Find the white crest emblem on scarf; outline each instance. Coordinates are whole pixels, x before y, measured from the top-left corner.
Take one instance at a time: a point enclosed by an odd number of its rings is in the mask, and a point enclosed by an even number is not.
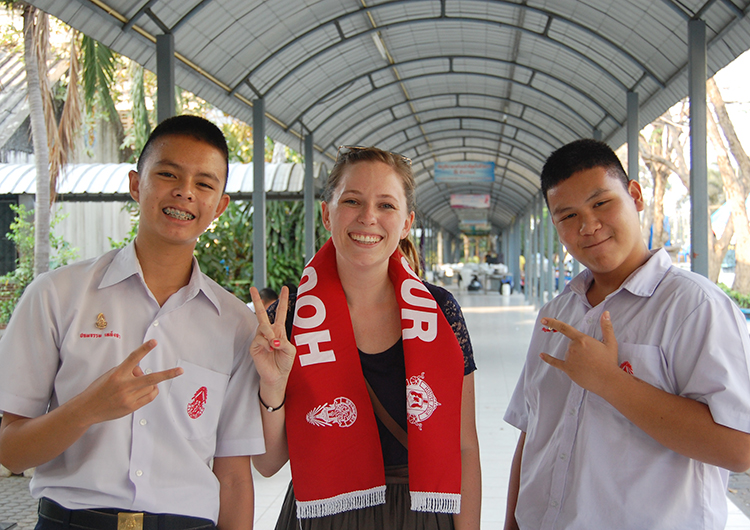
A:
[[[314,426],[329,427],[336,424],[340,427],[349,427],[354,424],[357,418],[357,409],[354,403],[349,399],[345,397],[337,397],[330,405],[327,403],[316,407],[306,414],[306,421]]]
[[[407,397],[407,414],[409,423],[416,425],[422,431],[422,423],[430,417],[440,404],[431,388],[424,380],[425,375],[423,371],[422,374],[417,376],[413,376],[407,379],[407,385],[406,389]]]

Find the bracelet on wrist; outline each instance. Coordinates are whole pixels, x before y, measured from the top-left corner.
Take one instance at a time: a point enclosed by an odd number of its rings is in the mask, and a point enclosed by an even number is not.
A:
[[[268,412],[274,412],[280,409],[284,406],[286,399],[286,394],[281,404],[279,406],[275,407],[270,406],[266,404],[262,398],[259,389],[258,393],[258,397],[261,404]]]

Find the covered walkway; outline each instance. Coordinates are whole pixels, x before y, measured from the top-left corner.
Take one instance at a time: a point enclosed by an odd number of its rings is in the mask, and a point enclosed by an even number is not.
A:
[[[483,294],[458,291],[454,286],[453,291],[462,307],[471,337],[478,369],[476,373],[476,395],[477,421],[481,455],[483,490],[482,515],[482,529],[501,529],[504,521],[509,471],[519,432],[502,419],[521,370],[538,310],[527,303],[523,295],[500,296],[496,291]],[[288,465],[270,480],[256,475],[256,530],[273,530],[290,477]],[[750,520],[730,501],[727,530],[750,530]]]

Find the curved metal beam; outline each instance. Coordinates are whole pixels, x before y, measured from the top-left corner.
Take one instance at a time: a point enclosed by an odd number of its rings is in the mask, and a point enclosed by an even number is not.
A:
[[[541,33],[529,29],[498,22],[467,16],[451,17],[442,12],[440,16],[406,20],[375,27],[349,36],[344,36],[337,30],[342,39],[336,43],[321,50],[299,62],[262,94],[264,96],[273,91],[277,85],[307,62],[334,48],[344,41],[358,38],[376,32],[407,24],[441,21],[467,21],[490,25],[504,26],[530,35],[548,40],[564,49],[609,77],[625,91],[633,88],[625,85],[608,70],[577,50],[557,40],[551,38],[548,34],[549,23]],[[253,73],[262,69],[271,58],[284,52],[294,44],[319,31],[325,31],[326,26],[340,27],[341,21],[381,9],[388,8],[401,4],[409,4],[418,1],[432,2],[432,0],[396,0],[362,8],[334,18],[309,30],[273,51],[262,61],[241,81],[235,85],[231,92],[232,96],[242,84],[249,83]],[[503,4],[516,9],[523,9],[540,14],[552,20],[562,21],[606,44],[614,50],[626,57],[640,69],[651,77],[664,89],[665,85],[652,70],[625,50],[595,31],[572,20],[543,9],[504,0],[494,0],[494,3]]]
[[[512,83],[548,98],[559,106],[564,108],[583,123],[587,124],[592,131],[595,125],[589,122],[567,103],[535,88],[517,81],[499,76],[489,74],[473,73],[471,74],[453,74],[460,75],[464,78],[471,76],[494,79],[499,79]],[[360,96],[344,104],[337,110],[328,115],[324,121],[311,131],[315,135],[319,135],[319,130],[322,124],[334,119],[341,111],[380,91],[408,80],[411,79],[422,79],[440,76],[441,79],[445,79],[445,74],[441,73],[439,74],[425,74],[410,78],[405,78],[401,80],[397,80],[383,85],[377,89],[367,92]],[[335,149],[338,143],[335,141],[329,145]],[[349,129],[356,127],[360,122],[351,125]],[[618,124],[621,122],[610,116]],[[605,116],[609,115],[606,111],[602,111]]]
[[[495,124],[504,125],[503,122],[499,122],[486,117],[466,115],[468,116],[453,116],[439,117],[431,119],[421,119],[418,126],[425,126],[426,124],[452,120],[458,120],[462,125],[464,120],[468,119],[483,122],[489,122]],[[400,122],[412,118],[409,116],[395,120],[389,124],[381,125],[361,136],[352,143],[359,145],[363,143],[361,140],[375,135],[376,131],[392,125],[396,125]],[[552,146],[550,142],[531,131],[520,127],[514,127],[518,130],[520,130],[546,144]],[[416,126],[417,125],[411,124],[409,126],[401,129],[393,133],[389,134],[389,136],[403,132]],[[542,152],[538,152],[539,156],[543,158]],[[459,130],[465,130],[462,126]]]
[[[442,60],[450,63],[445,74],[458,75],[473,75],[475,72],[460,72],[453,70],[452,64],[453,60],[458,59],[482,60],[490,62],[511,65],[533,72],[532,78],[539,74],[571,89],[585,99],[595,104],[606,118],[608,116],[617,121],[606,109],[605,105],[593,99],[586,93],[570,84],[565,80],[542,71],[525,65],[520,65],[511,61],[471,55],[450,56],[450,57],[435,55],[401,62],[375,69],[361,74],[357,77],[348,80],[326,93],[309,105],[290,121],[286,127],[290,128],[300,121],[310,111],[330,99],[339,91],[351,85],[360,79],[365,78],[392,68],[421,62]],[[516,83],[526,87],[534,88],[504,76],[492,76],[492,77]],[[413,76],[406,78],[401,77],[400,81],[418,79],[422,76]],[[377,92],[388,84],[373,90],[369,93]],[[320,124],[312,131],[314,132],[319,128]],[[414,102],[414,98],[408,100]],[[406,104],[405,101],[398,104]],[[590,124],[591,128],[595,124]]]
[[[498,133],[494,133],[491,131],[472,129],[458,129],[452,128],[450,129],[444,129],[440,132],[449,131],[464,132],[468,131],[473,132],[481,132],[486,134],[493,135],[498,142],[504,141],[514,148],[524,152],[540,161],[540,169],[548,155],[538,152],[534,153],[533,151],[529,150],[527,145],[522,143],[517,140]],[[412,158],[412,164],[415,165],[425,158],[433,158],[433,155],[423,154]],[[502,155],[506,158],[510,158],[494,149],[493,152],[498,156]],[[462,149],[481,149],[476,147],[461,146]],[[531,171],[538,172],[538,169],[526,167]],[[427,145],[427,140],[418,145]],[[518,142],[519,145],[514,145],[514,142]],[[519,165],[524,165],[519,162]]]

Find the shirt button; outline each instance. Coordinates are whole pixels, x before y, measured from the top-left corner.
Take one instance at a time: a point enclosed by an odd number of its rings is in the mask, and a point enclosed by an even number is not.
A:
[[[141,419],[139,423],[141,424],[139,425],[145,426],[147,424],[147,420],[145,419]]]
[[[570,414],[571,416],[575,414],[575,409],[571,408],[570,408],[568,412],[569,416]]]
[[[137,470],[135,474],[137,475],[135,476],[141,477],[143,475],[143,471],[141,470]]]
[[[143,372],[146,374],[150,374],[152,373],[152,369],[148,368]]]
[[[552,501],[551,504],[552,507],[558,507],[559,503],[556,501]]]
[[[158,327],[159,323],[158,320],[154,322],[153,325],[154,327]]]
[[[567,455],[563,453],[564,454],[559,455],[559,457],[561,460],[565,460],[567,457]],[[143,422],[146,420],[140,420]]]

